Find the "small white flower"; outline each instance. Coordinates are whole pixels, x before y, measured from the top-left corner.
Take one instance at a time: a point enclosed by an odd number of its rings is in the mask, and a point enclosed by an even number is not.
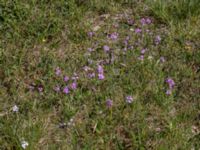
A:
[[[26,149],[26,147],[30,144],[26,141],[22,141],[21,144],[22,148],[25,149]]]
[[[19,111],[19,107],[16,105],[14,105],[12,109],[14,113],[15,112],[18,112]]]
[[[67,124],[68,126],[72,126],[70,125],[73,123],[69,122]]]
[[[149,57],[148,55],[148,60],[150,60],[150,62],[153,58],[154,57],[150,55]]]
[[[74,121],[72,117],[70,120],[70,122],[73,122]]]
[[[94,27],[93,30],[94,31],[98,31],[101,27],[98,25]]]
[[[99,114],[102,114],[103,112],[104,111],[99,111]]]

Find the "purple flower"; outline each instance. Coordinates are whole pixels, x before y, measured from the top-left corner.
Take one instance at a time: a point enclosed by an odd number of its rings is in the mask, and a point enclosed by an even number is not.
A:
[[[92,48],[88,48],[89,53],[90,52],[94,51],[94,49]]]
[[[94,32],[90,31],[89,33],[88,31],[88,35],[91,39],[94,35]]]
[[[172,93],[172,89],[174,88],[175,84],[174,80],[170,78],[167,78],[166,81],[167,85],[168,83],[169,88],[166,92],[166,95],[171,95]]]
[[[60,88],[61,87],[57,86],[55,87],[54,88],[55,93],[56,92],[60,92]]]
[[[141,54],[144,54],[145,53],[147,49],[142,49],[141,52]]]
[[[75,82],[73,82],[70,87],[71,87],[72,90],[76,90],[77,88],[77,83]]]
[[[113,101],[111,99],[107,99],[106,101],[106,105],[109,109],[110,108],[113,106]]]
[[[130,104],[131,103],[133,102],[133,97],[131,96],[127,96],[126,98],[126,102]]]
[[[144,55],[141,55],[137,58],[142,61],[144,60]]]
[[[165,58],[164,57],[160,57],[160,62],[164,63],[165,62]]]
[[[139,28],[136,28],[135,31],[135,33],[141,33],[143,31]]]
[[[108,52],[110,50],[109,46],[105,45],[104,44],[103,48],[105,52]]]
[[[38,89],[39,92],[42,92],[43,91],[43,87],[41,86],[39,86]]]
[[[88,76],[90,78],[94,78],[95,77],[95,73],[89,73]]]
[[[161,42],[161,38],[158,34],[158,36],[156,36],[155,41],[156,46],[157,45]]]
[[[142,25],[145,25],[146,23],[146,19],[144,18],[143,17],[140,21]]]
[[[146,18],[146,22],[147,24],[151,24],[151,22],[152,22],[150,18]]]
[[[110,33],[109,38],[111,38],[112,40],[116,40],[117,39],[119,34],[116,32],[115,32],[111,34]]]
[[[175,83],[173,79],[169,78],[167,78],[166,81],[168,83],[170,90],[171,88],[172,90],[175,85]]]
[[[172,93],[172,91],[171,90],[167,90],[166,93],[166,95],[171,95]]]
[[[57,66],[55,73],[58,77],[61,73],[61,69],[58,67]]]
[[[63,90],[63,91],[65,94],[69,94],[70,90],[69,92],[69,89],[67,85]]]
[[[125,46],[129,45],[128,44],[128,40],[129,42],[130,38],[128,35],[124,41]]]
[[[99,80],[104,80],[105,78],[104,74],[101,73],[99,74],[98,75]]]
[[[70,78],[68,76],[64,76],[64,81],[67,82],[68,82]]]
[[[127,23],[130,25],[133,25],[134,24],[134,20],[132,19],[128,19]]]
[[[104,70],[102,66],[100,65],[99,64],[97,70],[99,74],[103,74],[104,72]]]
[[[124,40],[125,47],[126,46],[128,45],[128,41],[126,40]]]

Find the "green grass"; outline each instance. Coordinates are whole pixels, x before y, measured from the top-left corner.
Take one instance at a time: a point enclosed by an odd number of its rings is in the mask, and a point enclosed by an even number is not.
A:
[[[156,17],[160,19],[160,21],[164,21],[170,23],[170,22],[174,22],[176,23],[182,21],[191,17],[192,16],[198,16],[200,13],[200,9],[199,11],[200,4],[198,0],[158,0],[156,1],[146,0],[148,5],[149,5],[153,13]]]
[[[22,141],[27,141],[29,144],[26,149],[68,149],[83,149],[87,150],[94,149],[157,149],[161,150],[176,149],[199,149],[200,131],[199,125],[200,95],[200,34],[199,27],[200,19],[198,5],[198,1],[161,1],[143,2],[114,0],[110,1],[90,0],[83,1],[79,0],[60,1],[34,0],[27,1],[23,0],[0,0],[0,123],[0,149],[22,149]],[[64,75],[72,77],[76,72],[80,78],[77,80],[78,88],[67,95],[62,92],[66,84],[63,80]],[[91,79],[87,77],[89,73],[97,72],[97,64],[103,60],[105,64],[103,64],[105,79],[100,81],[97,76]],[[171,95],[165,95],[168,88],[166,80],[169,76],[176,82]],[[140,18],[150,18],[153,23],[141,26]],[[119,35],[116,41],[111,40],[106,36],[116,31]],[[129,45],[128,50],[124,51],[124,40],[130,35]],[[142,48],[147,48],[143,61],[139,60]],[[110,109],[106,106],[106,99],[111,99],[114,103]],[[135,100],[129,105],[125,100],[130,94]],[[87,37],[88,32],[96,29],[94,38]],[[108,45],[111,49],[109,53],[104,53],[103,45]],[[55,71],[58,66],[61,70],[61,76],[56,76]],[[61,86],[61,92],[57,93],[53,90],[57,85]],[[155,39],[158,34],[161,38],[160,44],[155,44]],[[141,28],[143,33],[135,34],[135,28]],[[19,112],[12,111],[14,105],[18,106]],[[89,66],[92,70],[84,71],[83,66]],[[129,19],[135,20],[133,26],[128,23]],[[88,48],[93,48],[94,52],[88,52]],[[165,62],[160,61],[161,56],[165,58]],[[42,87],[43,91],[39,92],[37,87]],[[72,84],[71,79],[66,85]],[[30,90],[30,86],[35,89]]]

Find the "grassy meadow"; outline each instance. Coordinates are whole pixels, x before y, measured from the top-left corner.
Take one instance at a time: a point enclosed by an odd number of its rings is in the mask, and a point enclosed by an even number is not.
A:
[[[200,0],[92,0],[0,0],[0,150],[20,150],[24,149],[31,150],[200,150],[200,145],[200,25]]]

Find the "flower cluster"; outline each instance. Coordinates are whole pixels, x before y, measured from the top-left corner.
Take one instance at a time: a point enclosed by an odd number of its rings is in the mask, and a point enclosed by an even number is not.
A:
[[[134,100],[135,99],[131,96],[129,95],[125,97],[125,101],[127,104],[131,104]],[[111,99],[107,99],[106,101],[106,105],[109,109],[110,108],[113,106],[113,101]]]
[[[151,24],[151,22],[152,22],[150,18],[142,18],[140,21],[143,26],[147,24]]]
[[[99,65],[98,66],[97,70],[98,72],[98,76],[99,80],[101,80],[105,79],[103,66]]]
[[[109,33],[108,37],[113,40],[117,40],[119,35],[117,32],[115,32],[110,34]]]
[[[63,93],[67,95],[75,91],[78,87],[78,79],[81,78],[81,79],[86,77],[87,81],[91,80],[91,78],[99,80],[105,80],[105,74],[104,67],[110,64],[114,58],[117,60],[117,58],[128,53],[128,50],[136,50],[140,49],[139,55],[138,59],[143,62],[144,58],[148,58],[148,60],[152,60],[155,56],[153,52],[150,51],[149,47],[145,44],[143,42],[146,37],[143,36],[150,35],[151,40],[150,41],[153,47],[161,43],[161,36],[159,35],[154,36],[148,25],[152,24],[152,20],[148,17],[142,18],[138,20],[134,20],[127,17],[127,22],[130,26],[130,30],[134,32],[126,33],[123,40],[122,36],[118,31],[114,30],[119,27],[119,24],[115,26],[115,28],[107,34],[104,40],[103,44],[99,41],[94,41],[94,36],[98,36],[97,32],[93,30],[87,33],[89,40],[93,41],[93,42],[86,51],[88,51],[84,55],[87,59],[87,65],[83,67],[83,74],[78,74],[74,73],[71,77],[64,74],[60,67],[56,67],[54,71],[55,71],[55,78],[59,80],[59,84],[54,85],[53,90],[57,93]],[[174,81],[169,77],[166,81],[169,87],[169,88],[166,92],[167,95],[170,95],[175,85]],[[125,97],[125,102],[129,104],[133,102],[134,98],[130,95]],[[98,52],[103,53],[103,57],[95,59],[91,57]],[[110,98],[106,102],[107,107],[112,108],[113,102]],[[44,90],[43,86],[37,86],[37,89],[41,94]],[[159,62],[165,62],[165,58],[161,56]],[[148,52],[153,55],[146,56]],[[121,43],[122,47],[117,45]],[[60,84],[60,78],[63,81]],[[99,48],[102,51],[98,51]],[[149,34],[145,34],[145,32],[148,33]],[[136,41],[131,41],[134,39]],[[136,38],[132,36],[136,36]],[[116,43],[113,41],[117,41]],[[99,56],[97,53],[97,57]],[[118,48],[115,47],[118,46]]]
[[[155,43],[156,45],[160,44],[161,40],[161,38],[158,34],[155,39]]]
[[[166,84],[167,83],[169,88],[166,92],[167,95],[171,95],[172,93],[173,87],[174,89],[175,84],[174,80],[170,78],[167,78],[166,80]]]
[[[140,51],[140,56],[137,58],[142,61],[144,60],[144,54],[145,54],[147,50],[148,49],[144,48]]]
[[[77,83],[77,81],[79,78],[77,74],[75,72],[71,78],[69,76],[65,75],[63,77],[61,69],[58,67],[56,67],[55,75],[61,77],[61,78],[63,81],[63,83],[61,83],[66,85],[63,87],[59,85],[56,85],[53,89],[54,91],[58,93],[62,90],[62,91],[64,94],[68,94],[71,92],[69,91],[76,90],[78,86]]]

